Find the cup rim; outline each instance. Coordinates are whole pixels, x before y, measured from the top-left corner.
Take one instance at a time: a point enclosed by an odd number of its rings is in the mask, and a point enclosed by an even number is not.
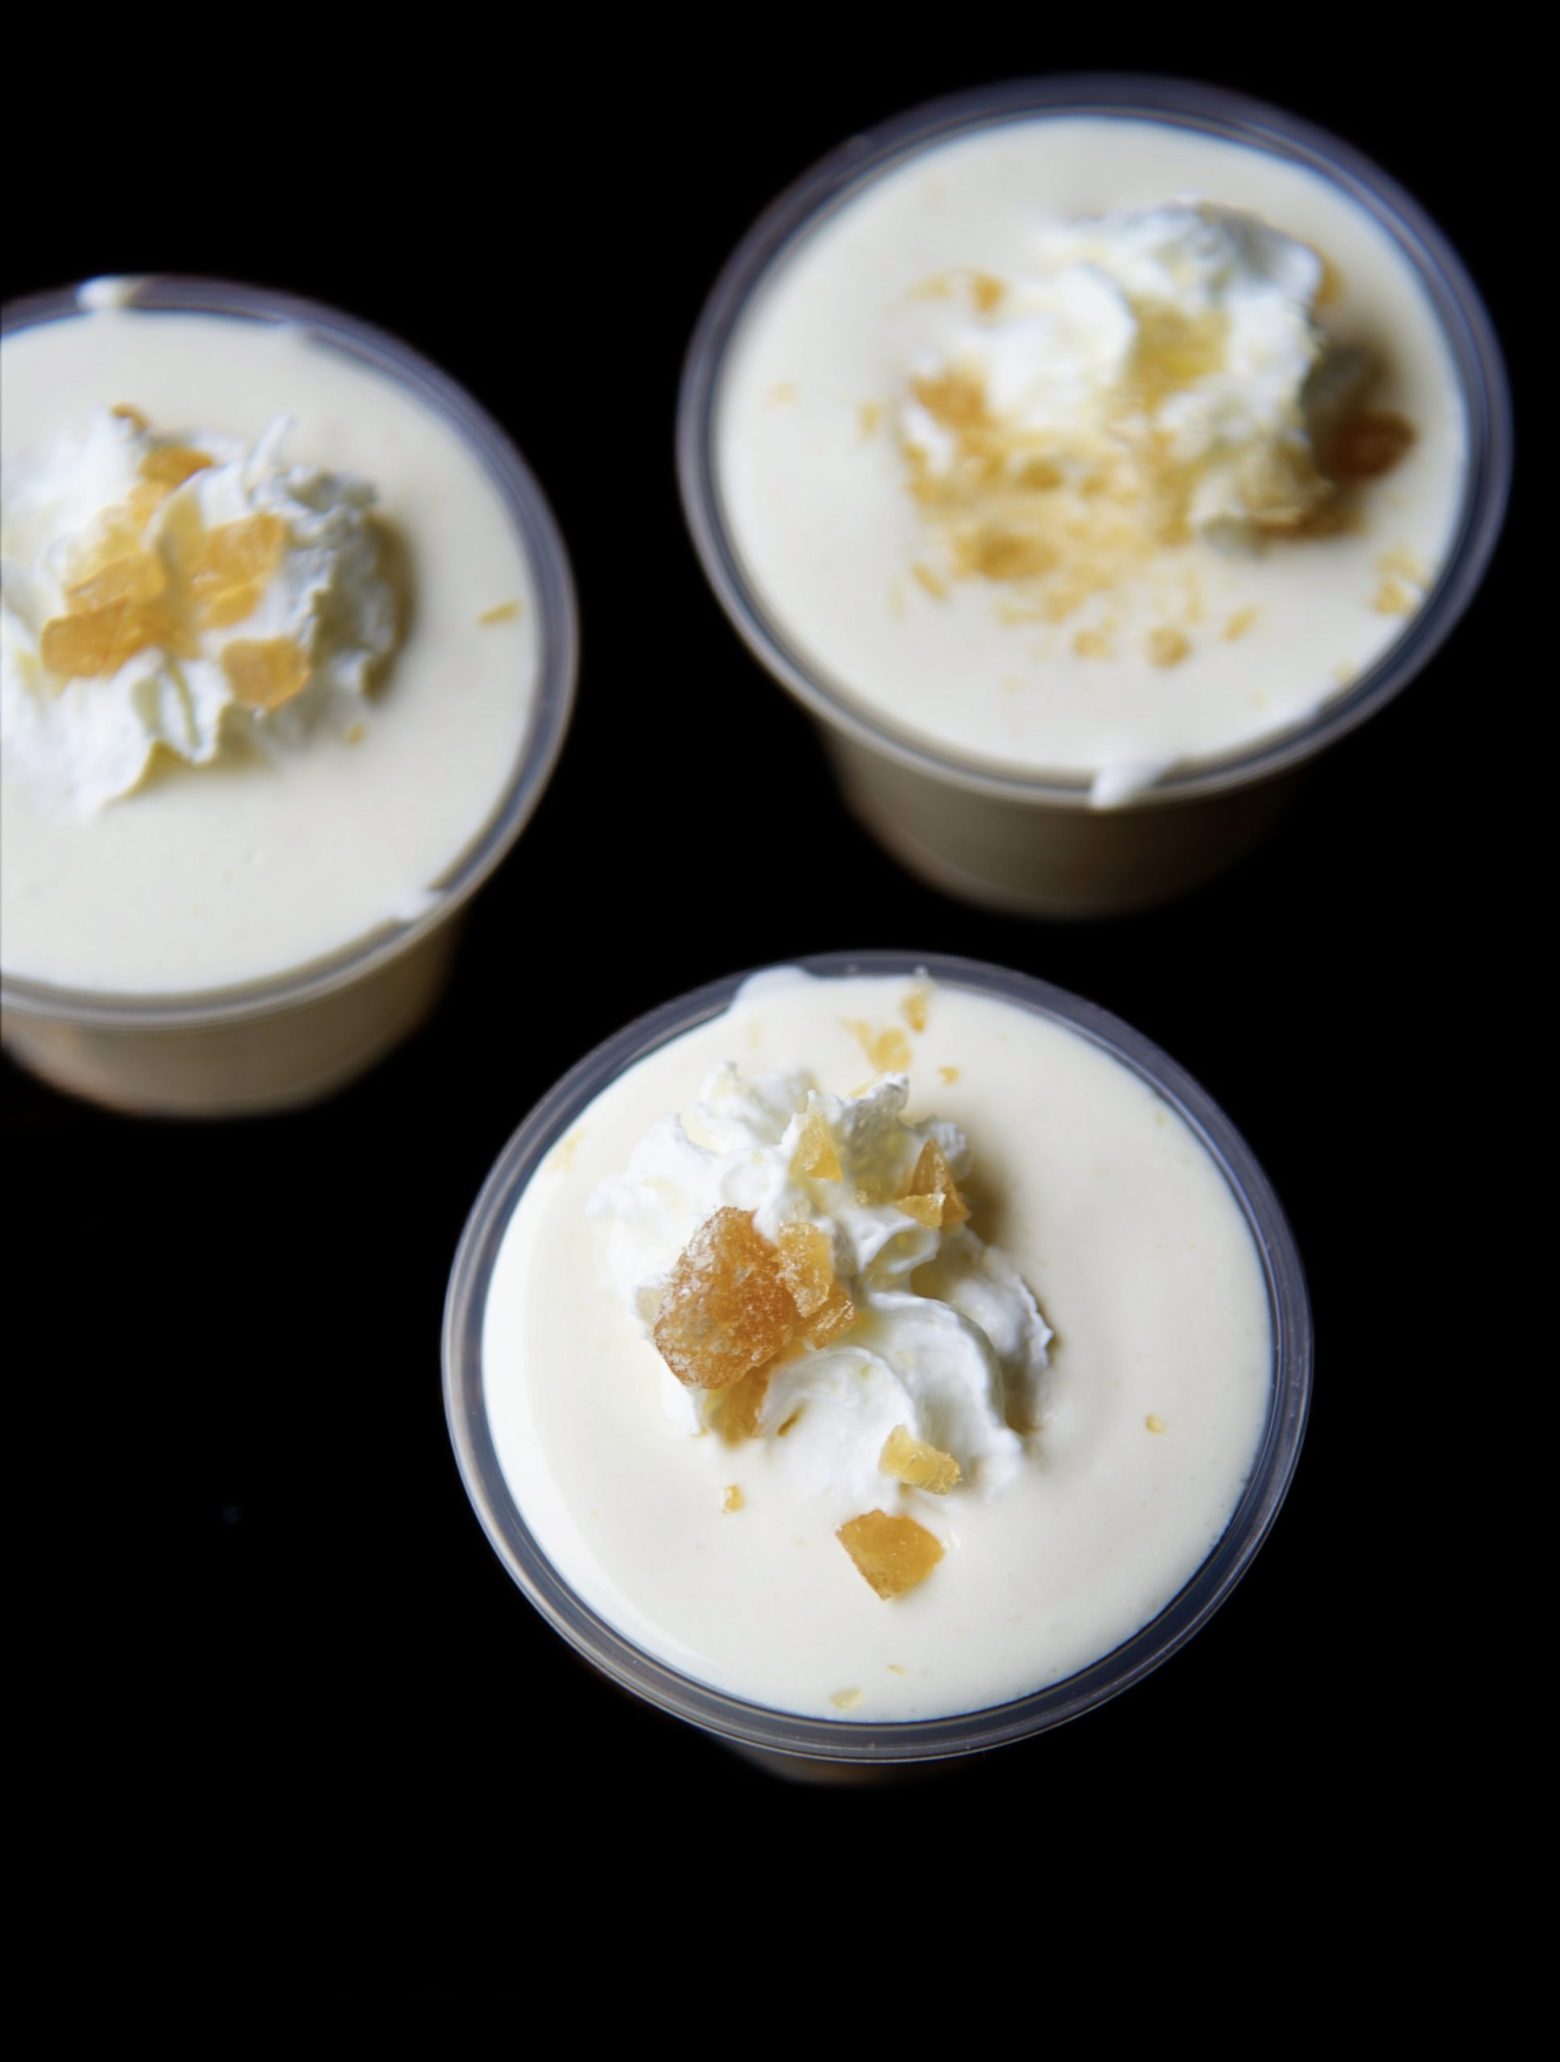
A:
[[[1112,1013],[1028,974],[956,956],[871,950],[810,956],[785,963],[819,976],[919,975],[1014,1002],[1082,1036],[1125,1065],[1177,1111],[1219,1167],[1248,1223],[1266,1283],[1271,1331],[1271,1386],[1267,1418],[1248,1480],[1219,1540],[1187,1583],[1145,1627],[1085,1669],[1020,1700],[932,1719],[877,1724],[811,1717],[752,1703],[706,1685],[650,1655],[586,1605],[553,1566],[525,1525],[499,1461],[486,1414],[481,1345],[487,1293],[514,1208],[546,1155],[608,1084],[641,1059],[723,1012],[756,968],[712,981],[638,1018],[587,1054],[535,1105],[498,1157],[470,1213],[454,1259],[445,1306],[442,1351],[446,1420],[462,1482],[488,1541],[528,1601],[576,1652],[621,1688],[706,1732],[741,1746],[807,1760],[885,1766],[979,1753],[1064,1723],[1129,1688],[1180,1650],[1227,1597],[1266,1538],[1292,1481],[1304,1437],[1312,1385],[1313,1330],[1303,1267],[1283,1209],[1248,1145],[1210,1096],[1168,1055]]]
[[[477,457],[502,501],[534,578],[540,646],[534,704],[509,783],[471,839],[429,887],[436,903],[407,919],[392,918],[348,945],[278,974],[201,990],[94,991],[12,975],[0,975],[0,999],[7,1011],[99,1028],[141,1031],[190,1028],[261,1017],[324,997],[367,976],[418,945],[446,922],[482,885],[510,850],[541,799],[562,750],[575,700],[579,642],[578,613],[572,573],[559,528],[537,480],[506,431],[467,390],[428,358],[389,332],[346,312],[302,296],[234,281],[178,274],[150,274],[123,281],[124,305],[151,313],[203,314],[296,327],[402,388],[455,431]],[[0,310],[0,335],[84,315],[84,282],[16,299]]]
[[[846,737],[921,774],[995,797],[1066,808],[1090,807],[1090,777],[1015,771],[901,730],[851,696],[772,614],[746,570],[724,507],[715,447],[721,388],[731,346],[760,289],[804,238],[874,180],[917,154],[963,134],[1031,119],[1073,116],[1150,120],[1199,131],[1299,164],[1330,181],[1386,231],[1412,266],[1434,310],[1454,360],[1466,423],[1468,454],[1456,527],[1439,577],[1399,635],[1357,678],[1304,721],[1234,751],[1186,762],[1119,807],[1155,807],[1254,783],[1302,763],[1365,721],[1409,684],[1449,636],[1479,587],[1502,526],[1512,473],[1512,408],[1503,357],[1492,321],[1465,265],[1435,223],[1399,183],[1351,145],[1304,119],[1255,98],[1195,81],[1133,73],[1090,72],[1000,82],[922,104],[845,141],[807,170],[756,219],[719,274],[694,329],[682,372],[677,419],[677,465],[685,520],[707,580],[736,632],[760,664],[815,716]]]

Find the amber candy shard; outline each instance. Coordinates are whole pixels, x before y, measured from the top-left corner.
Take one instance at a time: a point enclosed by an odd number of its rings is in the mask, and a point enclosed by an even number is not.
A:
[[[795,1172],[812,1179],[839,1180],[842,1176],[842,1168],[835,1145],[827,1125],[818,1110],[812,1110],[805,1118],[792,1163]]]
[[[206,531],[188,547],[186,569],[192,603],[205,622],[215,627],[225,627],[242,620],[253,610],[287,548],[287,524],[274,513],[262,512]]]
[[[871,1065],[880,1074],[907,1072],[911,1064],[911,1049],[905,1033],[897,1027],[891,1027],[881,1032],[874,1032],[870,1024],[857,1020],[847,1020],[847,1028],[852,1031]]]
[[[758,1436],[763,1408],[771,1378],[771,1369],[765,1365],[744,1375],[719,1393],[714,1423],[721,1437],[732,1444]]]
[[[856,1314],[854,1303],[841,1285],[836,1282],[826,1301],[810,1316],[804,1319],[801,1328],[803,1335],[815,1346],[820,1346],[840,1335],[855,1322]]]
[[[311,670],[309,657],[295,641],[285,638],[257,640],[235,639],[222,649],[221,665],[236,699],[248,706],[267,712],[285,704],[307,686]]]
[[[856,1567],[879,1597],[889,1601],[923,1582],[943,1557],[944,1548],[930,1532],[911,1519],[874,1510],[842,1524],[836,1534]]]
[[[900,1204],[903,1209],[933,1196],[940,1200],[941,1208],[936,1221],[942,1228],[950,1229],[965,1221],[971,1213],[960,1193],[945,1154],[935,1139],[928,1139],[923,1146]],[[910,1214],[919,1216],[919,1211],[911,1210]]]
[[[894,1427],[886,1440],[879,1459],[879,1469],[909,1486],[923,1489],[938,1495],[948,1494],[962,1480],[962,1471],[955,1457],[914,1436],[906,1426]]]
[[[782,1275],[799,1313],[805,1320],[823,1308],[837,1284],[833,1261],[832,1243],[827,1233],[814,1224],[788,1223],[780,1228],[778,1242]]]
[[[160,617],[155,610],[137,602],[117,600],[100,607],[81,610],[48,620],[41,629],[40,656],[47,671],[67,677],[105,677],[117,672],[136,653],[159,641]]]
[[[712,1214],[695,1232],[672,1269],[653,1330],[654,1342],[673,1373],[689,1387],[722,1390],[772,1359],[789,1343],[796,1324],[796,1307],[784,1278],[779,1250],[758,1233],[751,1214],[726,1205]]]
[[[156,446],[142,457],[139,470],[143,479],[176,487],[199,471],[212,468],[216,462],[211,456],[192,447],[173,444]]]
[[[143,547],[132,512],[115,509],[103,518],[92,541],[74,553],[64,589],[70,614],[102,608],[117,602],[139,603],[155,599],[168,586],[167,570],[158,554]]]

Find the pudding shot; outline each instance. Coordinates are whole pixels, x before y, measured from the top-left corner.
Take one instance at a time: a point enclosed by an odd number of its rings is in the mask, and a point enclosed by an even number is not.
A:
[[[3,952],[6,1044],[22,1062],[68,1089],[129,1109],[216,1115],[307,1101],[349,1080],[417,1026],[443,987],[461,909],[525,824],[560,746],[572,691],[575,616],[564,552],[535,483],[496,425],[452,382],[399,343],[349,317],[284,296],[197,281],[106,281],[6,311],[3,578],[0,588],[0,758],[3,762]]]
[[[517,1134],[474,1211],[452,1281],[445,1343],[451,1431],[470,1494],[492,1542],[532,1601],[592,1662],[651,1701],[757,1754],[859,1766],[941,1758],[1028,1735],[1105,1699],[1174,1652],[1225,1595],[1272,1522],[1298,1452],[1310,1372],[1309,1326],[1300,1269],[1277,1203],[1227,1122],[1167,1059],[1114,1019],[1029,978],[977,965],[875,956],[812,962],[717,984],[623,1033],[568,1076]]]
[[[761,220],[732,261],[700,323],[685,378],[679,443],[684,494],[697,545],[720,598],[762,661],[818,715],[850,800],[894,852],[941,887],[1001,906],[1080,915],[1163,899],[1223,866],[1273,816],[1292,770],[1405,684],[1471,597],[1499,524],[1508,459],[1505,383],[1489,323],[1457,259],[1408,198],[1350,150],[1287,116],[1209,89],[1158,81],[1065,79],[997,89],[906,116],[825,161]]]

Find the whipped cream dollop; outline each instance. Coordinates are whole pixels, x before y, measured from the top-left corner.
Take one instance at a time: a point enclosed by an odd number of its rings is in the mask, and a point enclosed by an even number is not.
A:
[[[928,480],[948,480],[974,455],[983,463],[988,486],[1113,488],[1155,501],[1151,520],[1166,536],[1292,527],[1306,517],[1328,491],[1316,467],[1307,410],[1327,341],[1314,312],[1324,284],[1324,263],[1315,251],[1245,212],[1188,202],[1078,222],[1037,236],[1033,276],[995,283],[940,353],[916,366],[902,414],[903,440]]]
[[[241,737],[270,751],[297,745],[327,716],[360,717],[372,676],[397,643],[397,602],[382,568],[372,486],[360,478],[285,462],[286,417],[275,420],[255,445],[205,429],[160,434],[133,408],[98,410],[84,434],[5,467],[0,535],[0,731],[8,766],[50,804],[88,812],[137,787],[159,750],[200,767]]]
[[[955,1177],[968,1172],[970,1149],[960,1127],[944,1121],[905,1122],[908,1080],[892,1074],[855,1099],[819,1092],[804,1071],[746,1078],[729,1064],[715,1073],[687,1120],[668,1114],[637,1145],[623,1174],[599,1186],[589,1206],[601,1229],[606,1277],[648,1336],[653,1336],[683,1249],[719,1210],[749,1212],[755,1232],[774,1245],[787,1239],[787,1227],[815,1227],[826,1240],[838,1297],[849,1297],[849,1321],[818,1344],[801,1338],[770,1367],[752,1429],[799,1495],[825,1494],[845,1511],[932,1509],[945,1502],[884,1472],[884,1449],[897,1431],[958,1463],[957,1496],[989,1497],[1012,1478],[1043,1415],[1049,1328],[1012,1262],[972,1231],[959,1201],[944,1210],[906,1192],[931,1143]],[[665,1407],[691,1433],[723,1428],[724,1391],[687,1387],[663,1367]]]

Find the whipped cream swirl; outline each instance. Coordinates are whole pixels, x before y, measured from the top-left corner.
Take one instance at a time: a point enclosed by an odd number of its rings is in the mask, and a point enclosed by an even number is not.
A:
[[[206,429],[159,435],[133,408],[99,410],[83,435],[5,469],[0,537],[0,731],[8,766],[47,804],[86,813],[136,788],[160,751],[196,767],[212,764],[227,745],[247,742],[271,753],[296,745],[332,714],[345,727],[362,715],[372,676],[397,640],[397,608],[371,515],[375,492],[364,480],[283,461],[288,419],[278,418],[254,446]]]
[[[830,1240],[836,1277],[854,1304],[854,1321],[823,1345],[805,1345],[773,1366],[755,1429],[798,1494],[829,1494],[844,1512],[878,1507],[926,1510],[949,1502],[903,1487],[879,1466],[885,1443],[898,1427],[957,1461],[962,1479],[952,1495],[988,1497],[1010,1480],[1023,1461],[1026,1439],[1043,1417],[1049,1328],[1016,1268],[963,1222],[939,1227],[920,1221],[899,1202],[927,1141],[935,1141],[955,1176],[968,1172],[970,1150],[962,1130],[948,1122],[907,1123],[908,1082],[893,1074],[856,1099],[820,1093],[803,1071],[746,1078],[729,1064],[715,1073],[688,1119],[667,1115],[636,1146],[624,1174],[600,1185],[589,1206],[601,1229],[607,1279],[649,1337],[677,1257],[699,1227],[724,1206],[751,1213],[755,1230],[774,1243],[785,1225],[815,1225]],[[719,1426],[721,1394],[685,1387],[663,1366],[665,1406],[692,1434]],[[817,1120],[825,1126],[838,1176],[805,1174],[804,1131],[815,1140]]]
[[[900,414],[903,438],[931,479],[948,477],[959,461],[961,419],[978,404],[987,431],[1005,432],[1013,477],[1032,481],[1048,461],[1059,483],[1091,487],[1129,450],[1137,461],[1181,473],[1178,526],[1207,534],[1289,527],[1302,520],[1327,491],[1314,466],[1309,408],[1327,341],[1313,314],[1324,285],[1324,265],[1315,250],[1241,211],[1191,202],[1085,220],[1036,237],[1034,275],[1002,284],[985,313],[962,324],[940,356],[919,366]],[[939,406],[938,384],[953,379],[953,407]]]

